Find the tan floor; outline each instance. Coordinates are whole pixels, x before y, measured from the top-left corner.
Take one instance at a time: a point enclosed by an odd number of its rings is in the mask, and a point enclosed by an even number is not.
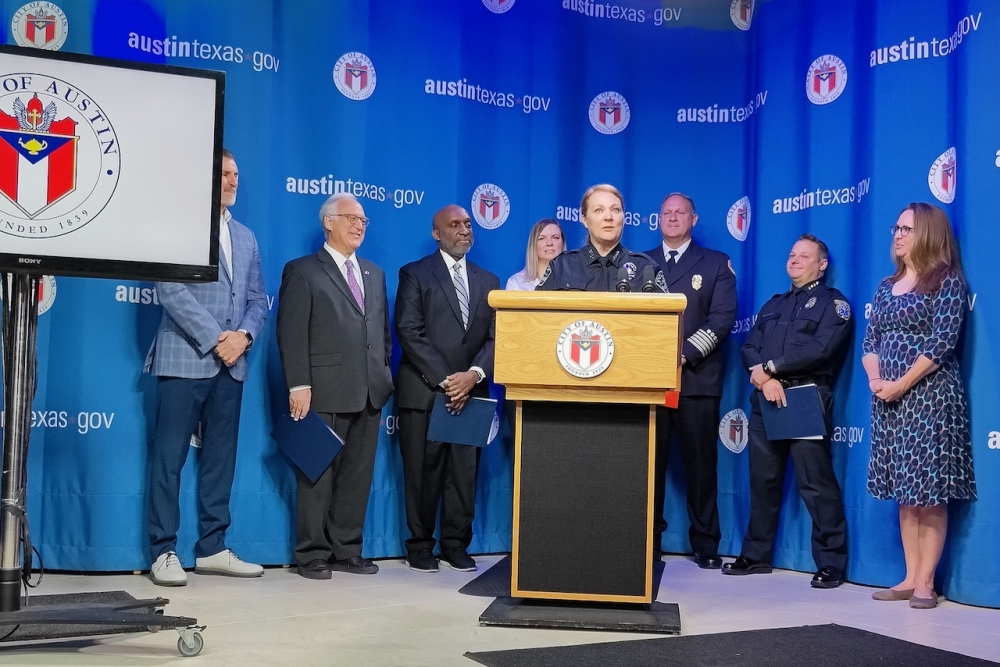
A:
[[[189,586],[171,589],[154,586],[144,575],[47,575],[35,594],[112,590],[124,590],[139,598],[162,596],[171,600],[166,613],[195,617],[206,626],[204,651],[192,664],[242,667],[273,666],[427,666],[472,667],[477,664],[462,656],[466,652],[549,646],[655,637],[625,633],[479,627],[477,618],[491,600],[457,594],[457,590],[477,573],[458,573],[445,569],[434,575],[412,573],[397,560],[379,561],[381,572],[374,576],[335,574],[332,582],[307,581],[287,569],[269,569],[262,579],[247,580],[189,575]],[[702,571],[684,557],[668,557],[658,600],[680,604],[683,633],[687,635],[815,624],[836,623],[1000,662],[1000,610],[979,609],[945,601],[933,611],[910,610],[905,602],[877,602],[870,599],[871,588],[849,585],[833,590],[811,590],[807,574],[785,571],[746,577],[724,577],[717,571]],[[24,665],[158,666],[186,661],[176,650],[176,631],[157,632],[38,646],[0,648],[0,664],[9,667]],[[478,558],[481,571],[499,559],[495,556]]]

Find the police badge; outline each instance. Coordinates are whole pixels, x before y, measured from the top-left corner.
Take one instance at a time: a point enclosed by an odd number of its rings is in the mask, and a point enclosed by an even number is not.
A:
[[[848,302],[841,300],[834,300],[835,309],[837,314],[841,318],[846,321],[850,319],[851,315],[851,310]]]
[[[702,283],[703,279],[700,274],[696,274],[692,276],[691,285],[694,290],[700,290]]]
[[[814,307],[817,301],[816,297],[811,297],[806,303],[804,306],[806,309],[810,309]]]
[[[623,267],[627,273],[629,281],[635,278],[637,274],[637,267],[634,263],[628,262],[623,265]]]

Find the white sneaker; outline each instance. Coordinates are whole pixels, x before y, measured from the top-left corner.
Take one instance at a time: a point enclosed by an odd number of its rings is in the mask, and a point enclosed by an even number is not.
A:
[[[263,566],[244,562],[230,549],[226,549],[209,557],[196,558],[195,573],[205,575],[218,575],[238,577],[259,577],[264,575]]]
[[[187,573],[184,571],[176,553],[171,550],[160,555],[152,564],[150,573],[150,577],[154,584],[165,586],[185,586],[187,583]]]

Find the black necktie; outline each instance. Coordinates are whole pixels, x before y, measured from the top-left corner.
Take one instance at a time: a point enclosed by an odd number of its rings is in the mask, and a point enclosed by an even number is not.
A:
[[[680,253],[676,250],[668,250],[669,258],[665,265],[667,273],[671,272],[675,267],[677,263],[677,255]]]

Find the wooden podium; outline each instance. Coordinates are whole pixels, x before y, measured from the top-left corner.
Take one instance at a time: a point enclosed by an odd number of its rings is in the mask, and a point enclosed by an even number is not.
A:
[[[496,311],[495,381],[506,386],[507,400],[516,400],[514,495],[511,596],[519,598],[649,604],[653,601],[652,546],[655,433],[655,405],[675,406],[680,386],[680,335],[686,298],[681,294],[497,291],[489,293],[489,303]]]

